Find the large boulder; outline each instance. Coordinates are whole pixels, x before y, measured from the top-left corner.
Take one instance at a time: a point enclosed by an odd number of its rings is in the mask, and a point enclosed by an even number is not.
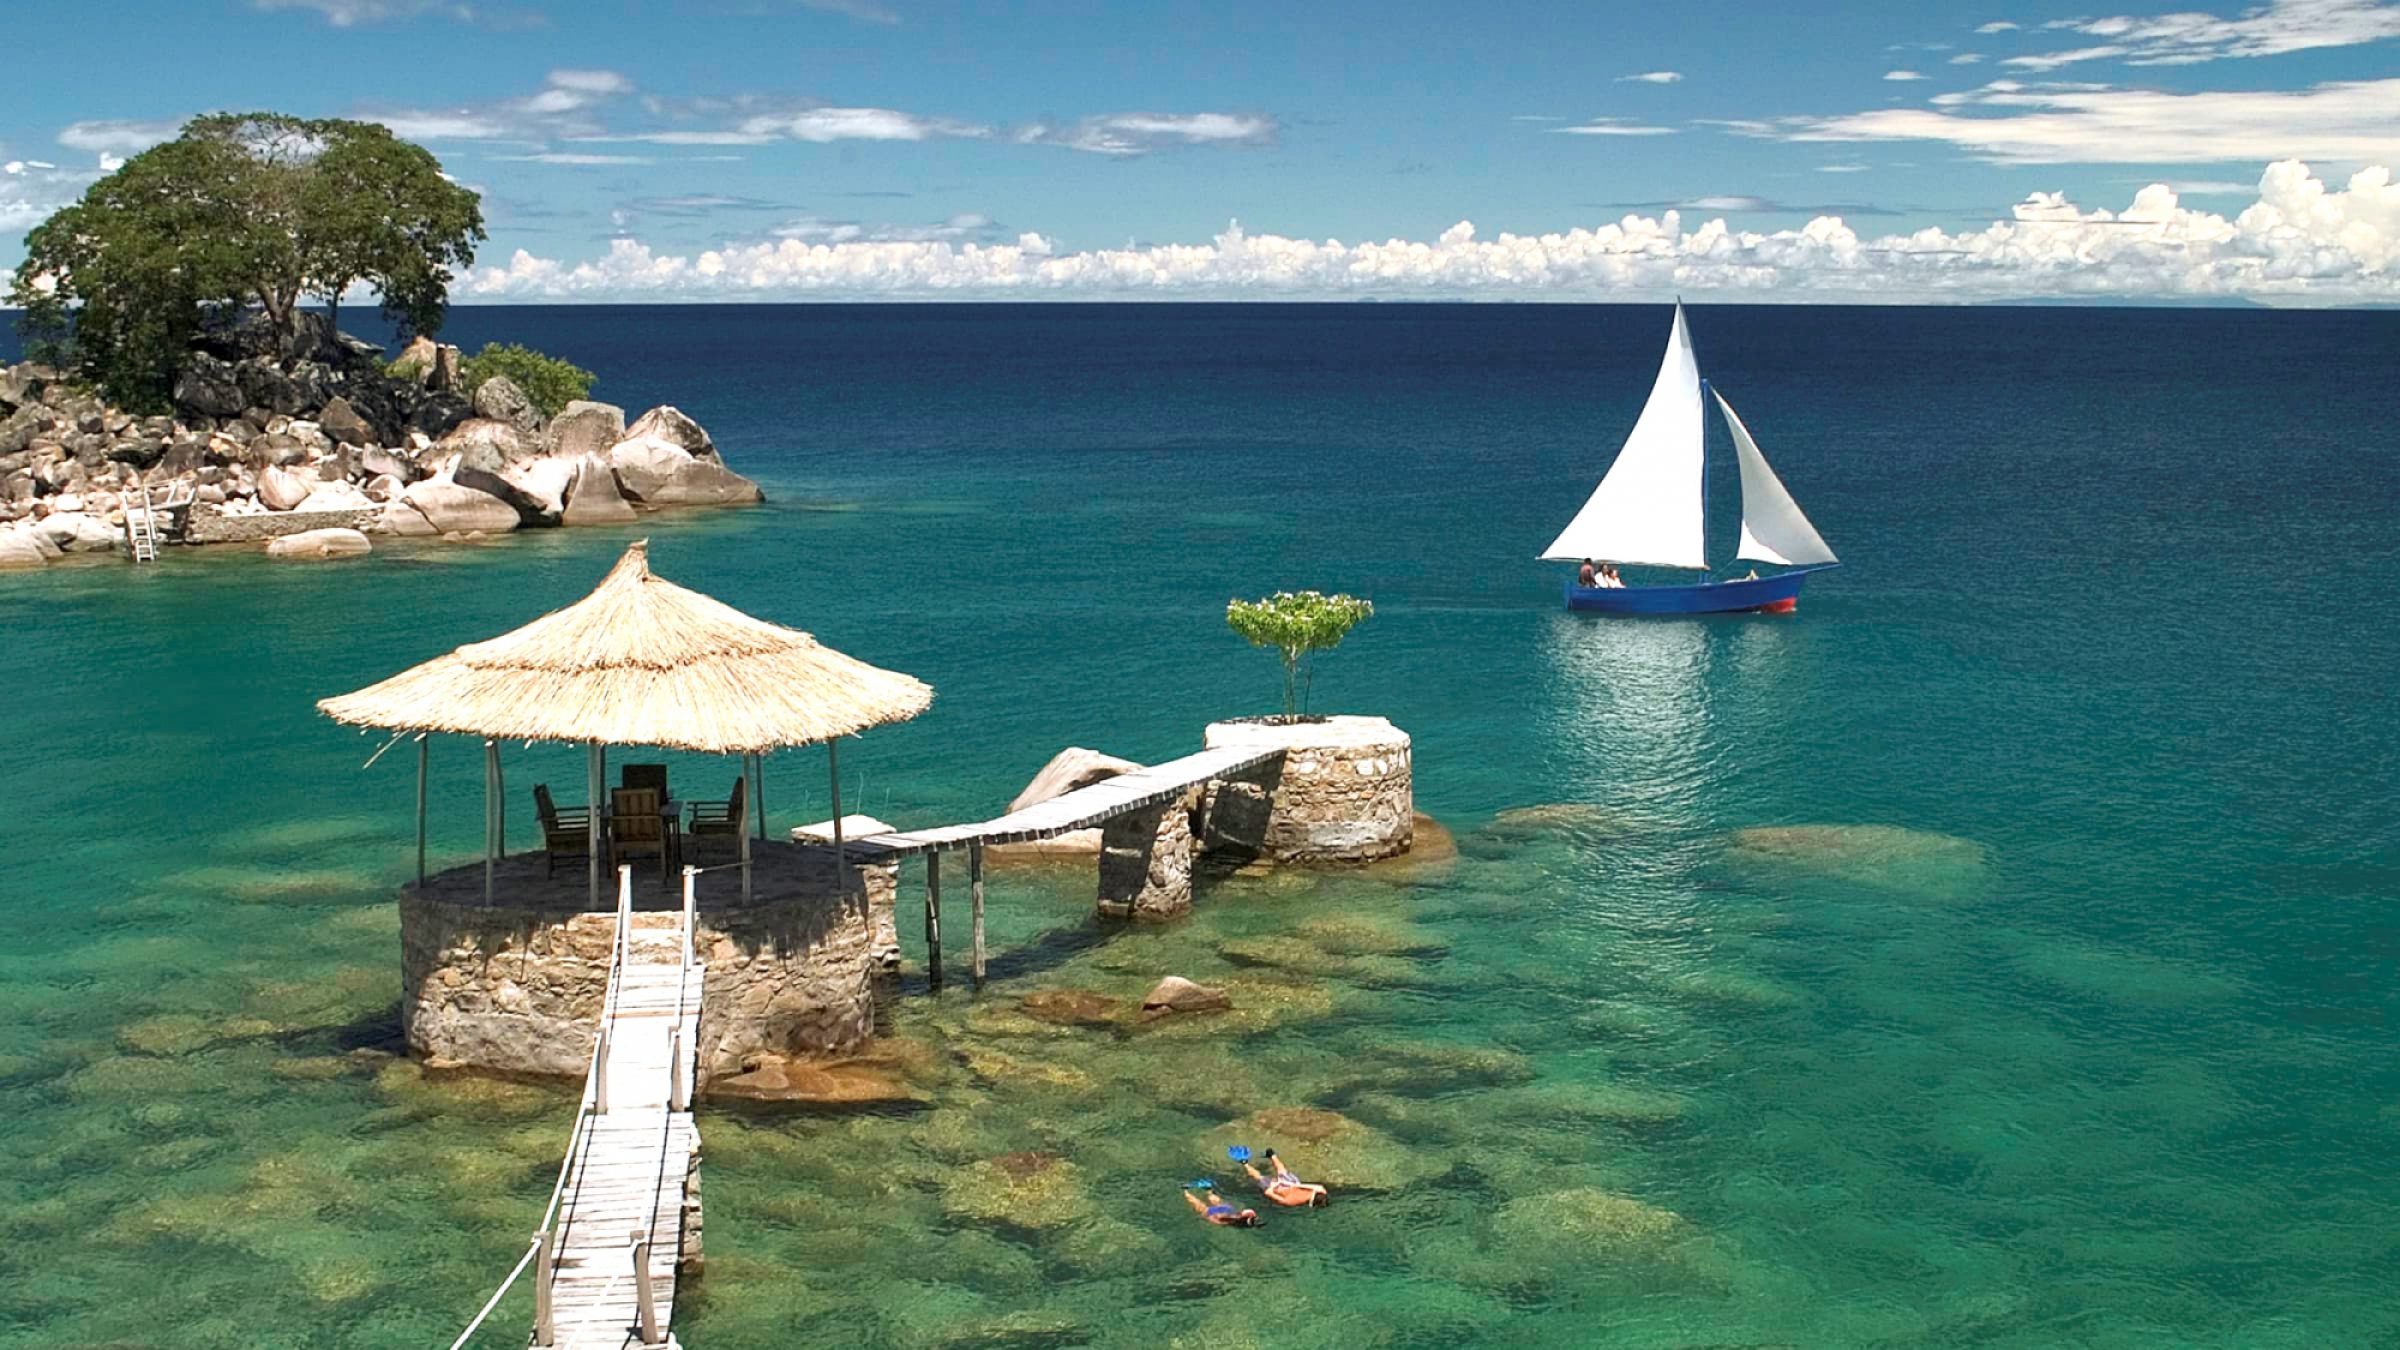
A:
[[[611,449],[611,464],[626,494],[647,505],[715,505],[751,503],[764,499],[756,484],[726,468],[715,458],[694,457],[678,443],[656,433],[631,434]]]
[[[173,385],[172,398],[175,405],[187,413],[211,417],[237,417],[246,406],[242,389],[232,365],[204,352],[193,352],[188,355]]]
[[[403,489],[397,489],[398,494],[387,502],[377,527],[379,533],[403,537],[433,537],[441,533],[423,513],[405,499]]]
[[[288,511],[297,508],[310,496],[315,484],[308,476],[280,466],[270,466],[261,471],[258,478],[258,497],[271,510]]]
[[[460,486],[484,493],[506,503],[517,513],[520,524],[534,526],[556,525],[558,521],[558,507],[545,501],[503,476],[463,466],[454,469],[451,475],[453,482]]]
[[[495,533],[516,530],[522,518],[517,508],[499,497],[456,482],[444,475],[408,485],[402,492],[400,500],[420,513],[441,534],[472,531]],[[391,513],[387,507],[387,522]]]
[[[58,416],[51,408],[38,404],[28,404],[0,421],[0,455],[16,454],[32,446],[37,438],[51,433],[58,422]]]
[[[46,565],[49,555],[36,541],[35,536],[29,532],[14,530],[0,530],[0,571],[37,568]]]
[[[32,528],[64,552],[105,552],[117,549],[121,541],[120,531],[99,518],[80,511],[53,512]]]
[[[576,464],[553,456],[536,456],[510,465],[502,475],[507,483],[537,503],[545,515],[556,518],[564,508],[569,486],[576,473]]]
[[[487,379],[474,390],[472,401],[477,417],[507,424],[514,427],[529,440],[538,439],[545,425],[543,416],[520,387],[504,375],[496,375]]]
[[[438,365],[438,346],[430,337],[418,335],[407,344],[387,369],[392,378],[412,381],[423,386],[431,379]]]
[[[269,409],[282,415],[295,416],[311,413],[322,408],[338,388],[336,375],[327,365],[314,361],[299,361],[286,368],[269,359],[253,358],[236,363],[234,370],[241,393],[248,406]]]
[[[720,458],[710,436],[696,421],[670,405],[661,405],[648,411],[627,428],[625,434],[627,438],[656,437],[675,445],[691,456],[712,459]]]
[[[308,512],[365,510],[372,509],[376,504],[361,488],[346,481],[320,481],[297,509]]]
[[[359,470],[369,477],[390,476],[404,484],[420,476],[416,463],[400,453],[378,446],[369,446],[359,454]]]
[[[1134,762],[1081,747],[1067,747],[1052,758],[1008,805],[1010,814],[1052,799],[1065,793],[1142,767]],[[1102,829],[1095,827],[1041,839],[992,846],[995,856],[1003,859],[1034,860],[1063,856],[1092,856],[1101,852],[1104,842]]]
[[[1094,783],[1140,769],[1141,764],[1081,747],[1068,747],[1053,757],[1008,805],[1007,812],[1013,813]]]
[[[1228,1010],[1233,1006],[1230,997],[1224,989],[1199,984],[1183,977],[1170,975],[1165,977],[1143,998],[1141,1007],[1144,1017],[1157,1017],[1169,1014]]]
[[[370,554],[372,546],[366,535],[355,529],[327,528],[305,531],[269,541],[266,551],[268,557],[288,559],[322,559]]]
[[[605,457],[616,443],[626,437],[623,409],[611,404],[580,400],[569,403],[549,424],[553,454],[572,461],[590,455]]]
[[[621,493],[615,476],[605,461],[596,455],[588,455],[575,462],[574,475],[567,488],[561,524],[567,526],[621,525],[633,523],[637,514]]]
[[[369,445],[380,439],[376,428],[345,397],[335,397],[326,403],[316,419],[319,428],[336,443],[355,446]]]
[[[406,430],[420,433],[432,440],[437,441],[474,416],[472,407],[463,396],[448,390],[438,390],[427,394],[410,410],[406,424]]]
[[[493,419],[473,418],[459,424],[435,444],[435,453],[453,456],[458,467],[475,469],[495,475],[538,452],[538,442],[532,442],[511,424]]]
[[[41,394],[46,385],[57,379],[57,372],[48,367],[29,362],[10,366],[0,366],[0,412],[34,402]]]

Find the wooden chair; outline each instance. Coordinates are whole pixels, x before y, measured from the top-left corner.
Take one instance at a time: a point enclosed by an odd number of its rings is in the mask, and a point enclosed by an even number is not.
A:
[[[737,776],[729,798],[723,801],[692,803],[689,833],[694,838],[715,837],[733,840],[737,845],[747,826],[746,776]]]
[[[612,792],[610,814],[607,827],[611,869],[617,868],[625,858],[657,856],[660,860],[662,879],[668,876],[672,868],[673,839],[662,811],[662,794],[654,788],[621,788]]]
[[[546,784],[536,784],[533,789],[536,810],[543,833],[547,865],[546,875],[554,875],[557,863],[564,857],[572,861],[581,861],[588,855],[590,843],[590,811],[588,807],[558,808]]]
[[[661,764],[625,763],[621,770],[621,787],[631,789],[647,788],[656,790],[663,798],[668,797],[667,765]]]

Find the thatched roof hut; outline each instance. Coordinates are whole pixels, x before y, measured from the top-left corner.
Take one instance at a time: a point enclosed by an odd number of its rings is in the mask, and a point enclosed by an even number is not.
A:
[[[457,733],[502,740],[600,743],[732,754],[806,745],[913,718],[931,705],[933,689],[912,676],[876,667],[824,646],[808,633],[766,622],[654,575],[647,566],[646,541],[636,541],[590,596],[499,637],[469,644],[356,692],[318,702],[319,709],[339,722],[400,730]]]
[[[426,734],[452,732],[485,740],[486,810],[485,889],[489,901],[507,834],[500,751],[502,741],[572,742],[587,745],[590,819],[602,822],[605,746],[641,746],[743,756],[750,823],[765,837],[762,755],[776,749],[824,743],[828,750],[829,785],[839,820],[838,738],[915,717],[930,705],[934,691],[915,677],[871,665],[824,646],[808,633],[762,621],[650,573],[645,541],[635,541],[590,596],[495,639],[469,644],[353,693],[319,701],[318,708],[338,722],[415,734],[418,741],[417,870],[420,886],[426,878]],[[587,828],[588,891],[596,908],[600,891],[602,828]],[[738,823],[747,895],[750,829]]]

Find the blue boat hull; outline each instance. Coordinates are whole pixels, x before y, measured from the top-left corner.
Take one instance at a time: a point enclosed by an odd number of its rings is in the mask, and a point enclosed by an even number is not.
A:
[[[1618,588],[1584,588],[1569,581],[1564,589],[1567,610],[1622,615],[1670,616],[1733,612],[1791,612],[1807,576],[1836,564],[1796,569],[1760,578],[1677,586],[1630,586]]]

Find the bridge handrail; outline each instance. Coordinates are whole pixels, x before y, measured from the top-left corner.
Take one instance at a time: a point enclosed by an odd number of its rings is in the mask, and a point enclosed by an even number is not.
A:
[[[628,945],[632,889],[632,867],[620,866],[620,886],[610,964],[602,1012],[566,1152],[537,1230],[520,1260],[450,1348],[461,1350],[539,1253],[552,1234],[552,1225],[575,1161],[590,1142],[589,1124],[595,1115],[597,1080],[616,1014],[620,976]]]

